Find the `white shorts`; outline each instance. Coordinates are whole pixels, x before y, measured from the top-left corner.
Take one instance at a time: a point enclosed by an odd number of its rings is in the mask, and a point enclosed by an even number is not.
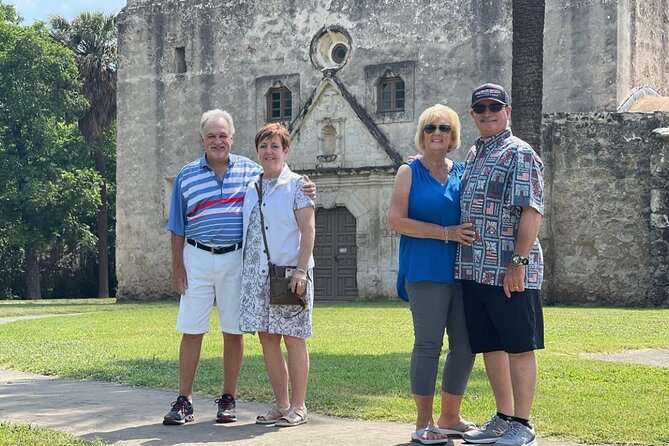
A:
[[[242,259],[243,248],[224,254],[213,254],[185,243],[183,254],[188,286],[185,294],[181,296],[178,317],[176,327],[177,331],[187,334],[202,334],[209,331],[211,312],[214,305],[217,309],[221,332],[233,334],[241,334],[240,327],[240,302]]]

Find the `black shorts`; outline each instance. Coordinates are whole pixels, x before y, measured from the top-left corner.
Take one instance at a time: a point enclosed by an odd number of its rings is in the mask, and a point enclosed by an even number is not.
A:
[[[521,353],[544,348],[544,334],[542,304],[540,290],[534,289],[511,293],[511,298],[507,298],[501,286],[484,285],[476,282],[462,280],[462,284],[465,315],[472,353],[482,353],[496,351],[504,351],[508,353]]]

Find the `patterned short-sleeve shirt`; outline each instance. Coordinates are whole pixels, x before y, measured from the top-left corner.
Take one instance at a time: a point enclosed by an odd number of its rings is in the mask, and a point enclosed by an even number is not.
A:
[[[486,139],[479,139],[467,154],[466,167],[461,182],[461,223],[473,222],[476,235],[472,246],[459,245],[455,271],[456,278],[463,280],[472,280],[486,285],[503,286],[504,276],[514,251],[522,207],[531,207],[544,214],[544,200],[543,163],[532,147],[522,140],[513,136],[510,128],[506,130]],[[540,289],[543,277],[543,255],[539,241],[536,239],[529,255],[529,264],[526,269],[525,288]]]

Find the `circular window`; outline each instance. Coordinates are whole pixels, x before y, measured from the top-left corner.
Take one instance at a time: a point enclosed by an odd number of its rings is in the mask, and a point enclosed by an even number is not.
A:
[[[331,52],[331,59],[337,64],[341,64],[345,59],[348,52],[348,48],[342,43],[338,43],[334,45],[334,46]]]
[[[350,57],[352,45],[350,36],[346,30],[340,26],[336,25],[331,25],[320,30],[314,37],[311,42],[310,49],[310,56],[313,66],[320,70],[339,70],[346,64]]]

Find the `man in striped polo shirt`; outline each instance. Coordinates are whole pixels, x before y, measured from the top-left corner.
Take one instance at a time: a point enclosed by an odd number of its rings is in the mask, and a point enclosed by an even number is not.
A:
[[[250,181],[262,173],[261,167],[247,158],[230,153],[235,132],[232,118],[228,112],[216,109],[203,113],[200,124],[201,142],[204,149],[204,156],[182,167],[174,182],[168,228],[171,234],[172,280],[173,289],[181,295],[176,329],[183,333],[179,353],[179,396],[163,419],[165,425],[181,425],[193,420],[192,389],[200,354],[203,335],[208,331],[212,306],[216,304],[224,346],[224,380],[221,397],[214,402],[218,405],[216,423],[236,422],[235,396],[243,355],[243,340],[239,325],[239,309],[242,261],[242,212],[244,195]],[[308,181],[304,190],[310,195],[315,196],[315,185]]]

